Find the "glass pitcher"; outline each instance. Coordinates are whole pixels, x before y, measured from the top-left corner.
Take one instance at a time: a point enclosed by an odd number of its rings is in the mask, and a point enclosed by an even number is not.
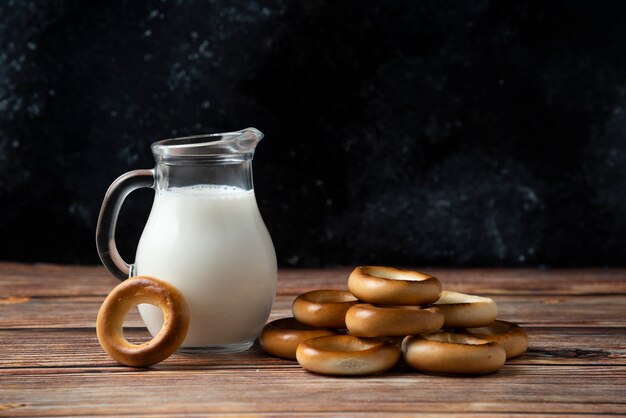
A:
[[[154,169],[136,170],[122,175],[109,187],[101,209],[96,234],[98,253],[105,267],[120,280],[137,275],[152,276],[171,283],[183,293],[191,310],[190,329],[181,347],[183,351],[218,352],[222,353],[243,351],[251,346],[269,317],[275,294],[277,278],[276,256],[272,242],[258,209],[253,189],[252,160],[255,147],[264,135],[253,127],[241,131],[163,140],[151,145],[156,164]],[[123,201],[130,192],[142,187],[155,188],[155,199],[137,248],[135,264],[128,265],[117,251],[115,241],[115,225]],[[160,309],[152,305],[139,305],[140,313],[150,333],[155,336],[162,326],[163,316]]]

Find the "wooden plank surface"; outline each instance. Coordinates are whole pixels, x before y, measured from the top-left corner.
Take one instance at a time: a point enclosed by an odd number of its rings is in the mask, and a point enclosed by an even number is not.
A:
[[[105,415],[263,415],[405,415],[420,412],[428,416],[459,415],[608,416],[626,414],[626,269],[585,269],[579,270],[423,269],[440,277],[447,289],[492,296],[499,304],[500,318],[521,323],[529,331],[530,349],[523,357],[511,361],[497,374],[475,378],[457,378],[418,374],[401,363],[385,375],[356,378],[333,378],[306,373],[296,363],[266,356],[257,345],[245,353],[226,356],[201,356],[178,353],[151,369],[135,369],[117,365],[99,347],[94,328],[98,308],[108,291],[118,282],[99,267],[43,265],[0,263],[0,416]],[[280,270],[279,290],[271,318],[288,316],[294,295],[315,288],[345,289],[349,268],[322,270]],[[127,318],[127,334],[132,341],[149,338],[136,312]]]
[[[626,294],[626,270],[599,268],[558,270],[542,269],[501,269],[487,268],[461,269],[421,268],[438,277],[447,289],[463,292],[475,292],[486,295],[503,294],[525,295],[530,294],[546,296],[553,294],[564,295]],[[62,266],[47,264],[32,265],[15,263],[0,263],[0,281],[4,295],[18,297],[99,295],[104,296],[119,282],[104,271],[102,267],[84,266]],[[351,268],[334,268],[332,269],[282,269],[279,273],[280,293],[286,295],[296,295],[310,289],[311,283],[320,288],[345,289]],[[33,288],[33,279],[37,280],[38,288]]]
[[[617,327],[624,326],[624,306],[626,306],[626,295],[612,295],[602,296],[600,304],[598,296],[554,296],[544,297],[533,295],[521,296],[499,295],[491,297],[498,303],[500,319],[516,322],[527,326],[534,325],[571,326],[596,326]],[[0,304],[0,329],[21,328],[94,328],[99,307],[104,300],[104,296],[87,297],[83,296],[66,298],[54,297],[23,299],[18,303],[8,303]],[[289,316],[294,295],[277,295],[271,318]],[[143,325],[137,311],[128,316],[127,325],[136,327]]]
[[[85,328],[69,329],[8,329],[0,330],[0,348],[2,368],[25,368],[30,373],[37,373],[40,367],[112,367],[117,364],[101,350],[93,329]],[[514,364],[541,364],[552,365],[569,364],[622,365],[626,362],[626,327],[527,327],[529,338],[533,343],[526,355],[510,362]],[[159,369],[171,369],[179,366],[200,367],[216,367],[220,365],[234,367],[245,361],[248,366],[261,368],[279,366],[298,366],[289,361],[265,356],[256,343],[250,351],[229,356],[205,356],[177,353],[162,363],[153,367]],[[125,329],[125,334],[130,341],[139,342],[149,339],[149,335],[145,328]],[[14,344],[19,339],[20,344]]]

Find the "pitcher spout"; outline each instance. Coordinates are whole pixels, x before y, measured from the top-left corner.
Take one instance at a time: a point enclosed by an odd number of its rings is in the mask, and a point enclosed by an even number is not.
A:
[[[259,141],[264,137],[263,133],[257,129],[253,127],[249,127],[240,131],[233,132],[233,137],[231,140],[243,149],[249,149],[254,150]]]
[[[203,160],[221,162],[236,162],[252,159],[257,143],[265,136],[258,129],[250,127],[239,131],[185,137],[162,140],[152,144],[151,148],[156,162],[161,162],[167,164],[175,164],[192,160]]]

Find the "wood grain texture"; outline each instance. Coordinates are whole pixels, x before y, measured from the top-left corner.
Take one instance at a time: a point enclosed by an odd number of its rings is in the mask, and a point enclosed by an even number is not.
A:
[[[20,368],[27,369],[29,373],[37,373],[38,368],[65,367],[113,367],[117,364],[101,350],[94,329],[87,328],[69,329],[36,329],[0,330],[0,352],[2,356],[0,369]],[[511,364],[561,365],[565,364],[626,365],[626,328],[590,327],[528,327],[530,346],[528,352],[520,358],[511,360]],[[176,353],[153,369],[170,369],[180,367],[239,367],[244,361],[247,367],[298,367],[295,362],[266,356],[256,343],[248,352],[225,356],[195,355]],[[131,341],[138,342],[148,340],[150,336],[145,328],[125,329],[125,336]],[[19,339],[20,345],[14,344]]]
[[[419,413],[429,416],[498,416],[514,414],[540,416],[597,416],[626,414],[626,270],[587,269],[579,270],[424,269],[440,277],[447,289],[492,296],[499,304],[500,318],[524,324],[530,337],[530,350],[494,375],[475,378],[456,378],[419,374],[400,363],[387,374],[360,378],[332,378],[307,373],[294,362],[266,356],[257,345],[245,353],[226,356],[201,356],[178,353],[150,369],[134,369],[116,364],[100,348],[94,330],[96,314],[105,295],[118,282],[99,267],[77,267],[0,263],[0,416],[108,415],[205,416],[213,415],[342,416],[403,416]],[[279,291],[271,318],[288,316],[294,295],[317,288],[344,289],[349,268],[325,270],[280,270]],[[128,315],[126,335],[135,341],[149,338],[136,311]]]
[[[418,268],[438,277],[446,289],[463,292],[475,292],[486,295],[500,294],[573,295],[619,294],[626,295],[626,269],[601,269],[597,268],[581,269],[465,269],[461,270],[434,268]],[[3,295],[35,297],[40,296],[61,296],[100,295],[104,297],[119,281],[99,266],[62,266],[43,264],[0,263],[0,280]],[[320,288],[347,289],[347,278],[352,268],[336,268],[332,269],[284,269],[279,272],[279,293],[287,295],[296,295],[310,289],[311,282]],[[33,289],[33,281],[37,282],[37,287]]]
[[[496,374],[484,378],[456,378],[426,375],[404,371],[362,378],[337,378],[313,375],[298,368],[251,369],[167,370],[117,371],[76,369],[73,373],[22,374],[3,374],[0,386],[3,396],[24,407],[12,410],[12,414],[30,413],[67,414],[78,411],[83,414],[98,414],[109,411],[121,411],[125,413],[166,413],[182,408],[190,412],[209,410],[217,412],[360,412],[375,411],[410,412],[539,412],[564,413],[591,412],[617,413],[625,411],[626,405],[614,401],[626,392],[626,368],[606,366],[574,367],[570,366],[542,367],[523,365],[508,365]],[[590,393],[594,393],[593,404],[589,404]]]
[[[507,295],[492,296],[498,305],[500,319],[516,322],[525,325],[578,326],[582,325],[593,326],[621,327],[626,326],[626,295],[620,295],[592,296],[553,295],[545,297],[534,295],[519,296]],[[24,299],[17,302],[0,304],[0,329],[25,328],[94,328],[98,310],[105,296],[88,296],[66,297],[55,296]],[[277,318],[291,315],[291,304],[295,296],[280,294],[276,297],[271,318]],[[126,325],[136,327],[143,324],[135,310],[128,317]]]

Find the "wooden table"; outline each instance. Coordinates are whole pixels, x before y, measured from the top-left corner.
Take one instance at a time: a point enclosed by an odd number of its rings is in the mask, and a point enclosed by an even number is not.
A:
[[[447,415],[607,415],[626,414],[626,270],[595,269],[579,270],[459,270],[429,269],[442,280],[446,289],[492,296],[499,304],[501,319],[518,322],[527,329],[531,345],[525,356],[507,363],[501,371],[490,376],[458,378],[419,374],[400,364],[387,374],[360,378],[332,378],[307,373],[295,363],[266,356],[257,345],[245,353],[226,356],[192,356],[178,353],[151,369],[134,369],[116,364],[100,349],[94,328],[97,311],[106,294],[117,282],[100,267],[78,267],[0,263],[0,415],[13,416],[44,415],[248,415],[268,414],[275,415],[408,415],[419,412],[434,416]],[[349,269],[324,270],[282,270],[279,274],[279,290],[271,319],[288,316],[294,295],[316,288],[345,289]],[[148,335],[135,312],[127,320],[129,339]]]

